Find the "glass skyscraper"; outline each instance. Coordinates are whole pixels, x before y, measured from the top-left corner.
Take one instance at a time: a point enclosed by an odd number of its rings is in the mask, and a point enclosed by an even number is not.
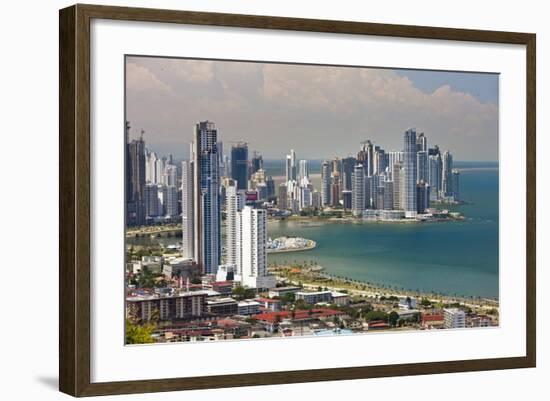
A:
[[[403,168],[403,209],[404,207],[406,217],[414,217],[417,213],[417,190],[416,186],[417,182],[417,144],[416,129],[409,129],[404,134],[404,145]]]
[[[248,145],[245,143],[238,143],[233,146],[231,152],[231,177],[237,181],[237,186],[238,190],[246,190],[248,186],[248,179],[249,175],[248,170]]]
[[[126,189],[127,211],[127,226],[137,226],[145,224],[145,197],[146,175],[146,158],[145,143],[142,137],[128,143],[129,137],[129,123],[127,123],[126,128],[127,154],[126,166],[127,184]]]
[[[214,123],[207,121],[197,123],[195,127],[193,147],[194,181],[194,221],[195,225],[194,229],[195,235],[198,240],[197,252],[195,254],[197,262],[202,269],[203,274],[215,274],[221,259],[221,233],[219,164],[217,150],[217,131]]]

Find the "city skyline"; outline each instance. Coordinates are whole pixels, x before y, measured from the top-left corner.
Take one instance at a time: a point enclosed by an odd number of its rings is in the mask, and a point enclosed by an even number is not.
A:
[[[126,343],[208,341],[255,338],[364,333],[373,330],[416,330],[498,326],[498,296],[491,290],[498,281],[498,255],[494,258],[496,225],[478,217],[486,214],[483,201],[476,205],[480,192],[472,191],[472,178],[485,188],[485,168],[460,168],[454,160],[489,161],[498,151],[498,85],[494,78],[437,72],[431,81],[420,70],[407,77],[406,71],[359,68],[142,58],[143,63],[127,61],[126,159]],[[467,293],[480,280],[471,274],[471,267],[479,265],[480,272],[497,267],[476,297],[457,296],[456,290]],[[462,241],[469,250],[474,235],[483,246],[477,259],[466,258],[454,248]],[[450,268],[434,286],[434,266],[438,270]],[[127,337],[133,330],[144,331],[140,338]],[[415,275],[398,273],[408,265]],[[447,288],[458,281],[454,294]],[[288,258],[286,252],[300,252]]]
[[[452,148],[457,161],[496,161],[498,156],[498,75],[467,73],[301,65],[127,57],[127,117],[133,125],[131,136],[136,137],[143,128],[150,149],[163,154],[172,153],[177,160],[189,158],[188,148],[181,143],[187,143],[192,134],[187,127],[204,120],[220,121],[218,127],[226,142],[248,141],[250,150],[261,150],[265,159],[284,159],[288,147],[286,143],[292,140],[293,148],[307,159],[319,160],[337,155],[353,155],[358,143],[367,139],[384,143],[387,150],[399,150],[401,145],[396,136],[408,128],[415,127],[418,132],[424,132],[443,149]],[[309,143],[313,135],[316,139],[316,146],[313,150]],[[346,131],[346,142],[341,141],[340,131]],[[433,75],[435,84],[427,85]],[[443,84],[447,75],[449,84]]]

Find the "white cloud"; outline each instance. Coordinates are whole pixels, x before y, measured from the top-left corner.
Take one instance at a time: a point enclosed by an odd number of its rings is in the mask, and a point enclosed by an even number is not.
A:
[[[143,58],[133,58],[127,65],[128,87],[137,94],[128,98],[128,117],[136,122],[135,126],[147,126],[156,132],[151,142],[157,141],[160,145],[182,143],[182,132],[191,132],[192,124],[201,119],[210,119],[218,124],[225,140],[246,140],[269,157],[276,157],[290,146],[307,149],[307,157],[354,153],[361,139],[370,138],[386,149],[401,148],[402,132],[410,126],[426,132],[429,140],[453,151],[459,159],[495,159],[497,155],[498,129],[498,107],[490,103],[484,103],[470,94],[454,91],[447,84],[428,94],[416,88],[411,80],[387,69],[378,69],[334,67]],[[475,148],[465,142],[466,137],[476,141]]]
[[[144,66],[131,62],[126,63],[126,85],[128,90],[136,92],[170,92],[170,87],[166,84],[157,78],[157,76]]]

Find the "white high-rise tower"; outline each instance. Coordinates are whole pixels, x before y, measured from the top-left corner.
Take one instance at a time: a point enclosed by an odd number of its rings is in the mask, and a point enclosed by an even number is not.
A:
[[[238,223],[240,235],[238,243],[241,248],[240,254],[241,254],[240,262],[242,283],[245,286],[255,288],[270,288],[275,286],[275,277],[267,275],[267,252],[266,248],[267,240],[267,212],[263,209],[254,209],[250,206],[245,206],[238,215]]]
[[[406,217],[415,217],[417,213],[417,191],[416,187],[417,181],[417,146],[416,129],[408,129],[404,134],[403,181],[403,191],[402,195],[403,199],[403,209],[404,207]]]
[[[193,161],[182,161],[182,204],[181,202],[182,209],[182,253],[184,258],[195,259],[195,244],[194,221],[194,209],[193,204],[194,200],[193,191],[193,178],[194,174],[193,169]]]
[[[226,265],[233,265],[236,269],[236,271],[240,276],[241,272],[241,268],[238,263],[240,259],[238,253],[240,252],[238,226],[238,215],[245,203],[244,194],[238,191],[236,181],[234,184],[227,187],[226,190]]]

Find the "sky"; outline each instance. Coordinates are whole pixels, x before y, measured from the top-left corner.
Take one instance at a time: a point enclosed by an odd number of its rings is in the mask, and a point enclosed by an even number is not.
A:
[[[224,142],[224,153],[228,154],[232,142],[243,141],[249,143],[249,151],[257,150],[267,159],[283,159],[290,149],[295,149],[298,159],[320,159],[356,155],[362,141],[369,139],[387,151],[403,149],[403,132],[411,127],[426,134],[430,148],[436,144],[443,150],[449,149],[456,161],[498,161],[498,74],[352,67],[160,58],[127,56],[126,61],[126,117],[132,127],[130,137],[136,137],[143,128],[147,148],[161,155],[171,154],[178,159],[187,158],[194,125],[199,121],[209,120],[216,124],[219,140]]]

